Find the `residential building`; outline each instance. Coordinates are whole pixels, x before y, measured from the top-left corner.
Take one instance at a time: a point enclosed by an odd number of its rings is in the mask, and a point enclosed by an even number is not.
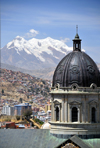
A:
[[[2,114],[7,115],[15,116],[14,115],[14,107],[13,107],[9,105],[5,105],[7,106],[3,106],[2,110]]]
[[[31,105],[28,104],[30,103],[21,103],[23,104],[19,104],[14,106],[15,108],[15,115],[20,115],[18,116],[22,115],[23,112],[28,109],[31,109]]]

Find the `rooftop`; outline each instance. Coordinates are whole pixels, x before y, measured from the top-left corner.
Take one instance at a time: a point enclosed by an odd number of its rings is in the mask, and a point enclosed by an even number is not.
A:
[[[69,139],[63,139],[57,138],[50,134],[50,130],[48,129],[0,129],[0,146],[3,148],[9,147],[10,148],[34,148],[32,147],[37,148],[50,148],[59,147],[60,145],[68,140],[70,140],[78,145],[83,148],[85,148],[81,146],[83,145],[86,148],[90,147],[91,148],[99,148],[100,146],[100,138],[96,139],[95,138],[93,139],[81,139],[76,136],[73,136]]]

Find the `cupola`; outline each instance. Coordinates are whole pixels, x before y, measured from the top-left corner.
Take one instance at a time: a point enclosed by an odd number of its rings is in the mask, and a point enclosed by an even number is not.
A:
[[[81,51],[81,39],[79,38],[78,31],[78,26],[76,26],[76,35],[74,39],[73,40],[73,51]]]

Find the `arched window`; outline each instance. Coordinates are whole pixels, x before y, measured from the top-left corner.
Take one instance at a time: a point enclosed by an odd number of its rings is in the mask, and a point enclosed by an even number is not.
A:
[[[92,107],[91,115],[92,119],[91,117],[93,123],[97,122],[96,121],[96,111],[95,107]]]
[[[56,121],[59,121],[59,109],[60,108],[56,107]]]
[[[78,120],[78,111],[76,107],[73,107],[72,110],[72,122],[77,122]]]

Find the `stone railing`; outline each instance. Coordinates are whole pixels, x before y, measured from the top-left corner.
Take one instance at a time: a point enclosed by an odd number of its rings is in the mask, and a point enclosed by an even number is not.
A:
[[[73,91],[80,92],[93,92],[100,93],[100,87],[95,88],[95,89],[88,87],[80,87],[73,89],[75,88],[69,87],[61,87],[58,89],[54,87],[52,87],[51,89],[51,93],[53,91],[60,91],[58,92],[62,91],[66,91],[69,92]]]

